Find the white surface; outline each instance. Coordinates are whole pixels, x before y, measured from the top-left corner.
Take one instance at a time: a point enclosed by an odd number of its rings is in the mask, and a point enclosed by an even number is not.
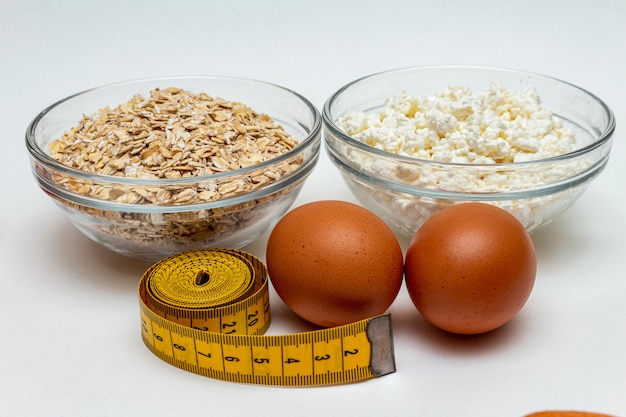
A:
[[[622,118],[625,112],[626,36],[626,3],[621,0],[575,1],[318,1],[57,1],[1,0],[0,5],[0,112],[3,126],[2,199],[0,229],[0,416],[279,416],[365,415],[519,417],[528,412],[550,408],[587,409],[626,417],[626,292],[624,238],[626,231],[624,185],[626,162]],[[616,114],[618,122],[610,165],[577,204],[554,225],[534,236],[539,262],[537,282],[529,303],[509,326],[477,338],[453,337],[428,327],[411,305],[404,287],[392,310],[397,373],[358,384],[318,388],[285,389],[232,384],[190,374],[161,362],[146,349],[140,338],[136,285],[147,264],[122,258],[97,247],[73,229],[32,179],[23,140],[27,124],[42,108],[74,92],[105,83],[155,75],[206,74],[243,76],[278,83],[302,93],[320,107],[333,91],[353,78],[396,67],[434,64],[472,64],[508,67],[545,73],[578,84],[604,99]],[[353,200],[324,154],[296,204],[330,198]],[[302,325],[273,297],[273,333],[299,331]],[[263,258],[267,236],[245,249]]]

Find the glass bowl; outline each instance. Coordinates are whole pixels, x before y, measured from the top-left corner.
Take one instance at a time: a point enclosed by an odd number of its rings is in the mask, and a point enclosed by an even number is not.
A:
[[[607,105],[594,95],[574,85],[545,75],[505,69],[467,66],[440,66],[397,69],[360,78],[342,87],[327,100],[322,110],[324,142],[328,155],[359,202],[380,216],[400,235],[411,237],[425,220],[436,212],[448,206],[471,201],[493,204],[511,212],[531,233],[547,225],[569,208],[602,171],[608,162],[615,125],[614,115]],[[550,110],[564,127],[571,129],[576,139],[574,149],[560,155],[518,162],[493,163],[441,162],[404,155],[371,145],[347,135],[339,126],[338,120],[349,112],[359,112],[366,117],[381,111],[387,98],[402,92],[414,97],[431,98],[450,86],[466,86],[476,93],[486,91],[495,82],[510,92],[532,87],[541,99],[541,106]]]
[[[318,110],[304,97],[283,87],[257,80],[212,76],[183,77],[136,80],[111,84],[75,94],[52,105],[38,114],[27,128],[26,141],[33,173],[39,185],[65,213],[71,223],[92,240],[111,250],[130,257],[152,261],[183,251],[208,247],[240,248],[253,241],[274,225],[293,203],[307,178],[318,161],[321,137],[321,117]],[[90,115],[107,106],[113,108],[124,103],[137,94],[147,97],[154,88],[167,89],[172,87],[196,93],[205,93],[212,97],[245,104],[257,113],[267,115],[298,142],[294,147],[271,159],[220,172],[176,178],[132,178],[121,176],[94,174],[62,164],[51,156],[50,144],[78,123],[84,115]]]

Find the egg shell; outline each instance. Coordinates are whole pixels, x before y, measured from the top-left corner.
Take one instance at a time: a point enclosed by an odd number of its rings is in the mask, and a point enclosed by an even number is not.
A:
[[[536,273],[536,255],[531,238],[521,223],[507,211],[491,205],[480,203],[465,203],[448,207],[434,215],[422,225],[410,242],[405,261],[405,276],[408,292],[413,302],[422,315],[432,324],[446,331],[461,334],[478,334],[493,330],[508,322],[517,314],[527,301],[534,285]]]
[[[395,300],[402,284],[403,274],[403,253],[396,237],[388,226],[378,217],[367,209],[349,202],[331,200],[313,202],[297,207],[285,215],[272,230],[267,244],[266,261],[271,281],[276,292],[289,308],[305,320],[323,327],[339,326],[384,313]]]

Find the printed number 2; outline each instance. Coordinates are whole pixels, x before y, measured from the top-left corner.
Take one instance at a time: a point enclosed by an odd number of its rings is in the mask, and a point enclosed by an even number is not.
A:
[[[227,329],[227,328],[236,326],[236,322],[232,321],[234,322],[228,323],[226,323],[222,324],[222,329]],[[227,331],[225,331],[221,333],[227,334],[231,334],[236,332],[236,329],[232,329],[232,330],[225,332]]]
[[[348,350],[344,351],[344,357],[347,356],[352,355],[356,355],[358,353],[358,349],[354,348],[356,349],[349,351],[351,350]]]
[[[253,313],[248,314],[247,318],[248,320],[248,328],[257,324],[259,320],[257,317],[258,315],[258,311],[256,311]]]

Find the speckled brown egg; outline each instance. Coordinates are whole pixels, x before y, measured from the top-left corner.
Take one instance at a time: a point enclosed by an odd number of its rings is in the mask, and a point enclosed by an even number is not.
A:
[[[266,260],[271,282],[276,292],[290,309],[305,320],[323,327],[342,325],[384,313],[396,298],[401,287],[403,276],[403,254],[397,238],[388,226],[377,216],[361,206],[347,202],[330,200],[313,202],[297,207],[285,215],[272,230],[267,245]]]
[[[522,224],[510,213],[495,206],[481,203],[465,203],[448,207],[432,216],[418,229],[408,248],[405,261],[405,273],[407,289],[413,302],[421,314],[433,325],[449,332],[461,334],[478,334],[493,330],[510,321],[523,307],[530,295],[535,281],[536,269],[536,256],[532,240]]]

